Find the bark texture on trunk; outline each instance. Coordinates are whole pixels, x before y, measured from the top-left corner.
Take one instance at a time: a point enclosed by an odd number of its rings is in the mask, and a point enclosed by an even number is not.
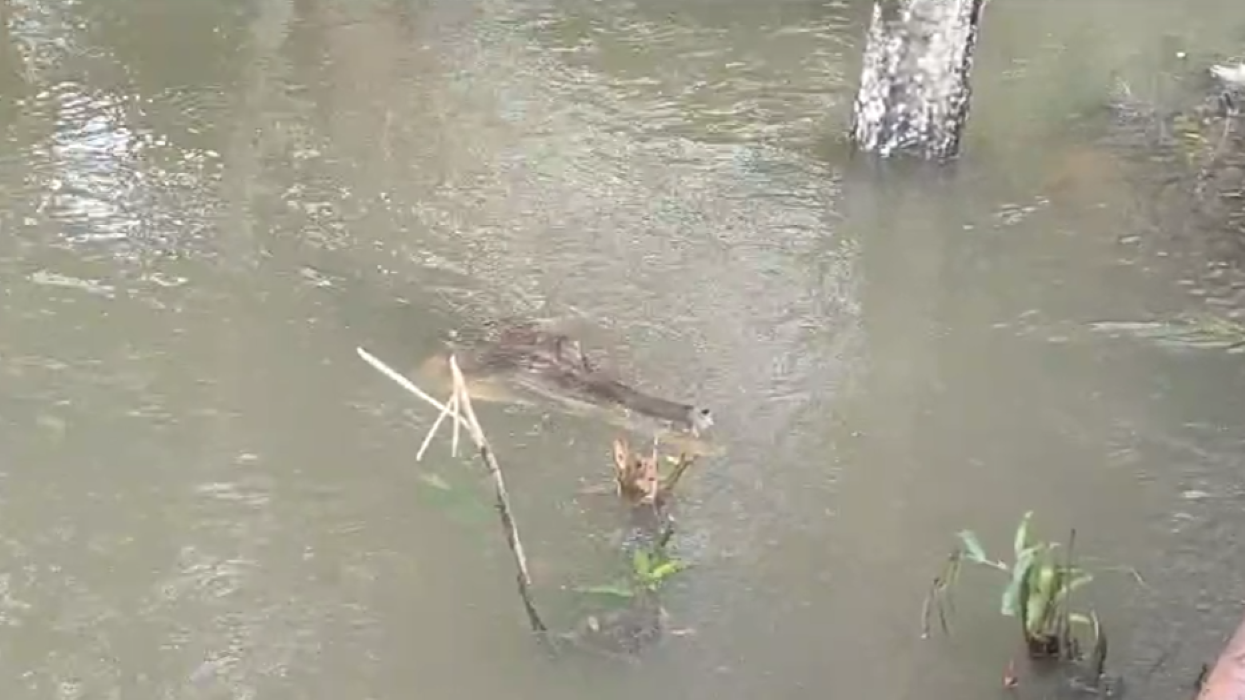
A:
[[[931,160],[940,160],[957,156],[960,139],[968,114],[971,92],[970,81],[973,53],[984,0],[876,0],[864,54],[859,91],[854,104],[852,138],[859,149],[885,157],[904,153]]]

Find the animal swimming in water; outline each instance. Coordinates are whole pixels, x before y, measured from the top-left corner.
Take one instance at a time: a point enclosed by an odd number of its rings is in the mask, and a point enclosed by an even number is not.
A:
[[[601,407],[616,407],[660,422],[672,428],[697,436],[714,425],[713,415],[709,409],[669,400],[648,394],[620,381],[597,367],[584,352],[579,342],[568,335],[532,322],[506,325],[494,330],[489,336],[462,351],[455,351],[461,369],[468,379],[506,379],[531,391],[556,399]]]

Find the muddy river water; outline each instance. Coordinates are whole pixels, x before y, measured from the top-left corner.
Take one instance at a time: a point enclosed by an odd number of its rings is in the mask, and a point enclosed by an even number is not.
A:
[[[1237,0],[1164,3],[991,0],[983,29],[965,158],[953,175],[917,187],[849,172],[836,139],[847,125],[869,4],[858,0],[182,0],[0,0],[0,698],[825,698],[994,698],[1017,641],[987,571],[965,576],[952,638],[919,639],[921,597],[961,527],[1006,550],[1016,519],[1029,508],[1053,538],[1073,524],[1087,564],[1103,571],[1083,597],[1112,629],[1113,666],[1132,678],[1132,698],[1178,698],[1239,617],[1242,599],[1245,374],[1238,355],[1166,350],[1123,339],[1067,331],[1097,320],[1150,318],[1195,306],[1196,260],[1174,265],[1137,242],[1138,193],[1086,120],[1123,75],[1138,87],[1170,67],[1172,51],[1229,51],[1245,34]],[[400,368],[414,368],[449,330],[505,314],[569,317],[624,375],[656,393],[713,406],[723,453],[695,467],[680,502],[679,554],[693,564],[666,599],[673,623],[684,630],[633,665],[588,658],[550,660],[528,635],[482,469],[438,441],[419,465],[413,457],[434,414],[357,359],[358,344]],[[542,606],[553,621],[569,620],[573,586],[598,580],[611,565],[609,502],[579,492],[609,476],[611,425],[538,407],[486,406],[479,413],[505,466]]]

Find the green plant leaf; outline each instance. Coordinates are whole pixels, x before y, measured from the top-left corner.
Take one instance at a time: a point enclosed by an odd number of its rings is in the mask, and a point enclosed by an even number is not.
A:
[[[1023,515],[1018,526],[1014,536],[1014,555],[1018,560],[1022,552],[1029,547],[1029,529],[1033,511],[1029,510]]]
[[[650,579],[659,582],[685,569],[687,565],[678,560],[667,560],[656,566],[649,572],[648,577]]]
[[[1025,626],[1031,635],[1038,636],[1046,632],[1048,618],[1055,605],[1061,577],[1059,567],[1046,557],[1031,569],[1030,580],[1030,592],[1025,611]]]
[[[636,574],[642,577],[646,577],[650,573],[652,566],[652,559],[649,553],[642,549],[637,549],[633,555],[633,569]]]
[[[1011,617],[1019,614],[1019,596],[1021,585],[1029,574],[1034,562],[1039,546],[1034,546],[1023,550],[1019,553],[1013,566],[1011,579],[1002,596],[1001,609],[1001,614]]]
[[[976,534],[970,530],[961,530],[957,535],[963,546],[965,555],[972,561],[978,563],[987,564],[991,563],[986,554]]]

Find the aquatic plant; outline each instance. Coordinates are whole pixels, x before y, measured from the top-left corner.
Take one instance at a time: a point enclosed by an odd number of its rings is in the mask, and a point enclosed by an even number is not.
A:
[[[1001,594],[1001,615],[1019,618],[1027,653],[1030,658],[1077,662],[1085,661],[1096,679],[1101,677],[1106,655],[1106,638],[1096,614],[1072,612],[1070,603],[1072,593],[1092,581],[1094,576],[1073,564],[1074,529],[1070,534],[1067,546],[1062,548],[1058,542],[1034,540],[1030,532],[1033,512],[1029,510],[1022,518],[1013,536],[1013,561],[1007,562],[989,557],[976,534],[968,529],[957,533],[958,542],[941,573],[934,581],[923,607],[923,636],[928,637],[930,617],[936,610],[944,632],[948,631],[947,614],[952,608],[950,593],[958,579],[964,562],[980,565],[1006,574],[1006,582]],[[1072,629],[1074,625],[1086,626],[1092,633],[1091,655],[1085,659]]]
[[[497,510],[517,568],[517,588],[532,628],[546,643],[571,642],[605,651],[634,653],[662,637],[666,614],[658,598],[659,591],[674,576],[688,567],[684,562],[671,555],[668,548],[674,528],[663,508],[694,458],[685,454],[665,459],[672,467],[666,475],[660,473],[658,444],[655,440],[651,455],[633,455],[625,440],[614,440],[615,484],[632,517],[634,539],[623,547],[629,558],[629,571],[622,581],[575,589],[583,593],[605,595],[625,604],[613,610],[589,615],[570,632],[551,634],[535,609],[529,590],[531,579],[499,465],[472,408],[471,397],[454,355],[447,359],[453,380],[453,392],[445,404],[435,399],[362,348],[355,349],[361,358],[386,377],[440,411],[415,458],[419,461],[446,417],[452,424],[451,452],[457,454],[460,430],[464,428],[493,479]],[[439,474],[427,471],[419,477],[426,495],[439,503],[459,509],[475,504]]]
[[[673,577],[688,568],[687,563],[671,555],[668,546],[673,529],[669,527],[658,540],[648,547],[637,548],[632,553],[629,573],[625,579],[607,584],[579,587],[574,590],[581,593],[630,599],[639,595],[656,594]]]
[[[632,549],[629,561],[629,571],[622,579],[606,584],[576,587],[575,592],[605,599],[610,603],[583,616],[571,631],[557,635],[556,639],[598,652],[613,654],[633,655],[663,638],[669,615],[660,603],[660,592],[673,577],[687,568],[686,563],[670,554],[669,543],[673,534],[673,526],[667,526],[651,545]],[[690,634],[691,630],[671,631],[677,635]]]
[[[672,466],[666,475],[660,474],[659,465],[658,443],[655,439],[651,455],[634,454],[624,438],[616,438],[613,443],[613,451],[617,492],[624,501],[632,505],[652,505],[661,506],[668,502],[682,477],[696,459],[684,452],[676,456],[666,456],[665,461]]]

